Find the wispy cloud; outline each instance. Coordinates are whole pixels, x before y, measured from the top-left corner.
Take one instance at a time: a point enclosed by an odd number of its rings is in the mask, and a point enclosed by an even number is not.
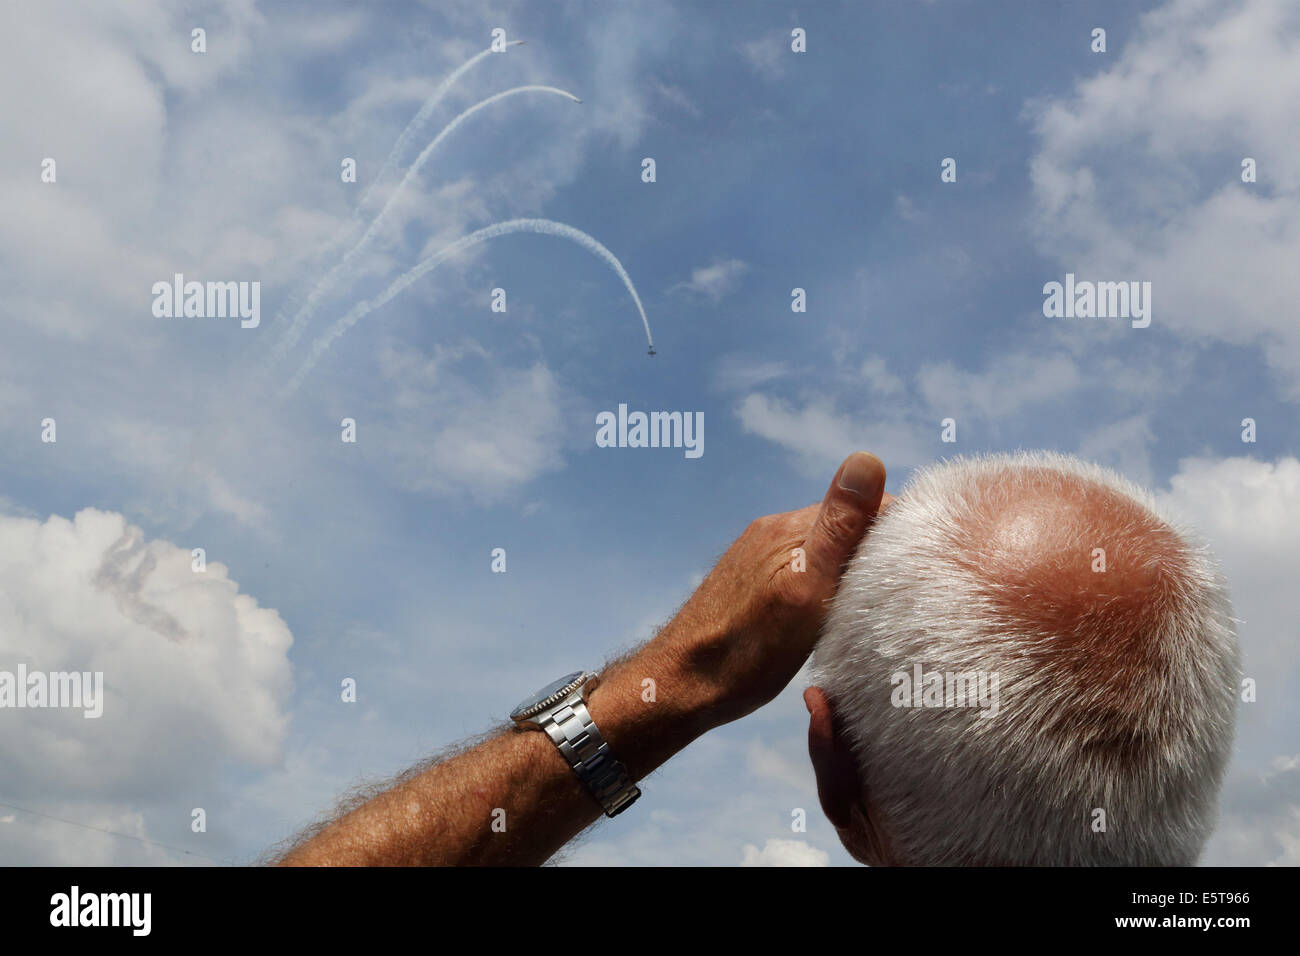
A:
[[[748,272],[750,267],[746,262],[736,259],[729,259],[716,262],[710,265],[694,269],[689,280],[675,284],[667,291],[690,294],[706,298],[715,303],[720,301],[737,289],[743,276]]]
[[[745,59],[754,70],[769,79],[777,79],[785,74],[785,56],[790,53],[788,34],[772,33],[744,42],[740,48]]]

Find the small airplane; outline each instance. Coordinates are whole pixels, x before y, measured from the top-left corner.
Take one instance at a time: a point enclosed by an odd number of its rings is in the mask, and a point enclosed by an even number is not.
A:
[[[652,357],[657,354],[653,346],[650,346],[648,350],[648,355]]]

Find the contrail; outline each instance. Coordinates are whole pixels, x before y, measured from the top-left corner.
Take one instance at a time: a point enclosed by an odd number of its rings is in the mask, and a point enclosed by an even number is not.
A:
[[[381,184],[409,147],[419,130],[428,120],[451,87],[467,72],[485,58],[494,52],[489,48],[475,55],[442,80],[399,136],[377,175],[367,188],[358,205],[358,210],[366,205],[375,188]],[[523,40],[508,41],[507,46],[523,45]]]
[[[578,97],[566,91],[549,86],[527,85],[514,88],[491,96],[470,107],[454,118],[430,141],[389,196],[383,208],[370,224],[362,236],[342,257],[313,289],[294,317],[289,328],[269,359],[274,364],[296,344],[323,297],[329,292],[339,275],[360,252],[366,248],[382,227],[389,212],[408,183],[421,169],[437,146],[463,122],[478,111],[503,98],[527,92],[544,92],[562,96],[578,103],[582,102]]]
[[[493,52],[490,47],[472,57],[443,79],[427,99],[415,116],[402,131],[384,162],[378,174],[370,183],[357,206],[353,210],[355,216],[359,217],[374,191],[384,180],[409,147],[420,128],[424,125],[453,85],[468,71]],[[282,306],[270,324],[277,328],[284,311]],[[277,360],[283,353],[276,349],[268,361],[268,365]],[[347,235],[343,234],[335,238],[331,246],[340,245]],[[506,47],[525,44],[522,39],[507,42]]]
[[[357,304],[314,342],[305,361],[283,389],[283,395],[294,392],[335,340],[370,312],[384,305],[413,283],[433,270],[448,258],[469,247],[495,237],[512,233],[527,232],[564,238],[576,243],[606,262],[623,282],[638,309],[650,347],[653,351],[651,331],[639,295],[621,262],[603,245],[588,234],[566,224],[544,219],[514,219],[485,227],[466,236],[425,259],[397,279],[377,297]]]

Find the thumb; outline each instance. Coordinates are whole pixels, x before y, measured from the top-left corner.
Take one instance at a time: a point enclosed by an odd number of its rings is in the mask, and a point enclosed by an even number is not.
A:
[[[809,569],[830,582],[835,582],[879,510],[884,491],[886,472],[880,460],[870,453],[859,451],[849,456],[842,464],[833,479],[805,544]]]

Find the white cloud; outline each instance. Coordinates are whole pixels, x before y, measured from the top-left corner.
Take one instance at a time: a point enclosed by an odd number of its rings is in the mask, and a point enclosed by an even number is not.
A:
[[[889,371],[885,359],[880,356],[871,355],[867,357],[861,364],[860,373],[865,382],[867,387],[873,394],[881,396],[892,396],[904,394],[905,386],[903,380]]]
[[[42,803],[39,814],[20,812],[0,820],[9,824],[0,829],[0,851],[9,864],[51,866],[168,866],[183,862],[192,864],[204,862],[199,856],[189,856],[152,843],[143,814],[133,810],[75,802]]]
[[[707,298],[716,303],[733,292],[738,286],[741,278],[749,269],[748,263],[735,259],[731,259],[694,269],[690,280],[672,286],[668,292],[681,291]]]
[[[1156,497],[1199,531],[1220,561],[1230,589],[1242,648],[1244,674],[1258,682],[1257,702],[1239,704],[1236,751],[1222,797],[1220,826],[1206,851],[1205,862],[1215,864],[1259,865],[1269,862],[1296,866],[1300,837],[1300,769],[1293,758],[1275,758],[1280,750],[1294,745],[1295,710],[1290,690],[1300,679],[1295,650],[1294,568],[1300,567],[1300,461],[1292,456],[1269,462],[1240,457],[1221,459],[1192,458],[1182,461],[1167,490]]]
[[[754,70],[769,79],[777,79],[785,74],[785,56],[789,51],[789,34],[771,34],[745,42],[741,47],[741,51],[747,61]]]
[[[813,772],[807,756],[804,739],[802,736],[780,741],[781,747],[774,746],[757,737],[751,740],[746,755],[748,768],[751,774],[762,780],[801,792],[807,796],[815,796]]]
[[[149,541],[120,514],[85,508],[72,521],[56,516],[42,520],[0,516],[0,666],[12,672],[20,662],[31,671],[103,672],[103,716],[87,719],[81,709],[0,709],[0,762],[6,769],[6,796],[31,808],[53,812],[42,802],[57,793],[68,808],[59,814],[75,820],[127,821],[129,833],[143,836],[143,824],[128,806],[153,802],[166,793],[212,793],[232,767],[271,767],[280,759],[287,728],[286,704],[291,690],[290,631],[278,614],[241,592],[225,566],[209,554],[206,572],[193,571],[191,549],[159,539]],[[66,855],[56,840],[46,854],[27,857],[27,862],[89,862],[88,858]],[[2,844],[30,826],[0,829],[0,856],[13,860]]]
[[[917,209],[915,203],[907,196],[901,193],[895,195],[895,210],[901,219],[910,222],[915,222],[924,218],[924,214]]]
[[[365,25],[364,11],[360,9],[349,10],[344,12],[332,12],[315,10],[292,11],[289,15],[292,19],[289,23],[279,17],[281,28],[292,30],[297,42],[304,48],[319,52],[334,51],[355,41]]]
[[[1029,163],[1037,206],[1036,231],[1043,249],[1082,278],[1152,281],[1153,324],[1197,339],[1262,345],[1291,397],[1300,399],[1300,327],[1292,318],[1300,292],[1300,156],[1295,137],[1294,104],[1300,97],[1300,62],[1293,54],[1300,37],[1300,9],[1286,0],[1248,0],[1227,6],[1203,0],[1174,0],[1146,17],[1111,67],[1078,84],[1070,97],[1030,105],[1041,147]],[[1243,156],[1258,160],[1259,182],[1247,185],[1239,181]]]
[[[791,374],[792,368],[787,362],[764,359],[756,359],[743,356],[732,355],[721,358],[714,380],[715,387],[723,391],[746,391],[771,381],[786,377]]]
[[[0,647],[7,662],[25,661],[34,670],[104,671],[105,714],[96,720],[39,710],[14,710],[4,714],[4,762],[33,781],[59,779],[70,789],[96,782],[125,784],[140,776],[188,778],[198,767],[225,757],[263,766],[276,761],[287,723],[282,707],[290,689],[289,649],[293,638],[278,614],[240,592],[225,566],[209,554],[205,572],[193,571],[191,550],[160,539],[148,540],[120,514],[84,508],[71,521],[55,515],[44,521],[0,516]],[[204,750],[171,768],[158,765],[163,752],[202,739]],[[43,752],[22,739],[24,728],[47,738],[52,750]],[[81,751],[74,766],[60,766],[55,751]]]
[[[856,419],[836,411],[828,401],[814,398],[799,406],[756,392],[745,396],[737,406],[736,413],[744,430],[791,449],[806,472],[829,474],[851,452],[861,449],[873,452],[893,470],[916,464],[932,456],[921,426],[894,420],[886,420],[864,413]],[[928,434],[937,440],[938,428],[931,428]]]
[[[997,420],[1009,417],[1027,406],[1063,396],[1080,386],[1081,379],[1075,363],[1067,357],[1019,352],[998,356],[981,371],[964,371],[947,361],[923,365],[916,375],[921,394],[935,414],[960,418],[971,413],[987,420]]]
[[[41,183],[36,165],[29,175],[0,178],[0,203],[7,211],[5,227],[0,229],[0,278],[6,286],[5,313],[15,319],[78,338],[103,325],[104,310],[116,308],[147,316],[149,282],[166,274],[166,260],[176,261],[182,234],[201,221],[200,234],[213,232],[214,221],[190,219],[174,206],[146,222],[141,211],[155,208],[159,186],[175,169],[178,157],[166,149],[172,136],[165,105],[168,94],[191,94],[218,82],[243,62],[260,19],[249,0],[232,0],[211,4],[204,19],[212,36],[209,52],[200,56],[189,51],[191,20],[160,1],[146,0],[140,3],[82,5],[60,2],[27,6],[0,38],[0,83],[26,92],[0,115],[0,138],[14,154],[56,161],[58,177],[56,184]],[[229,189],[214,189],[224,204],[229,207]],[[204,148],[219,163],[211,146],[211,133]],[[252,183],[240,183],[248,199]],[[264,133],[253,141],[279,139]]]
[[[691,100],[685,91],[680,87],[659,81],[655,83],[656,92],[666,101],[684,111],[694,118],[699,118],[702,114],[700,110]]]
[[[1262,772],[1236,774],[1226,785],[1219,824],[1204,854],[1203,862],[1208,865],[1225,866],[1300,866],[1300,757],[1279,756]]]
[[[743,849],[743,856],[739,865],[745,867],[824,867],[829,865],[829,856],[826,852],[816,848],[801,840],[769,838],[761,851],[752,844],[746,844]]]
[[[477,342],[451,347],[437,346],[429,359],[414,351],[387,349],[381,355],[382,377],[393,383],[394,396],[381,421],[372,426],[389,474],[408,488],[437,493],[468,493],[481,500],[494,500],[543,473],[562,465],[566,418],[561,414],[562,390],[547,367],[539,362],[524,370],[499,367]],[[476,373],[486,381],[475,381]]]
[[[1182,461],[1161,499],[1199,529],[1222,562],[1229,579],[1238,616],[1245,619],[1241,632],[1247,667],[1276,681],[1295,669],[1293,569],[1300,566],[1300,460],[1290,456],[1271,463],[1240,457],[1221,459],[1193,458]]]

